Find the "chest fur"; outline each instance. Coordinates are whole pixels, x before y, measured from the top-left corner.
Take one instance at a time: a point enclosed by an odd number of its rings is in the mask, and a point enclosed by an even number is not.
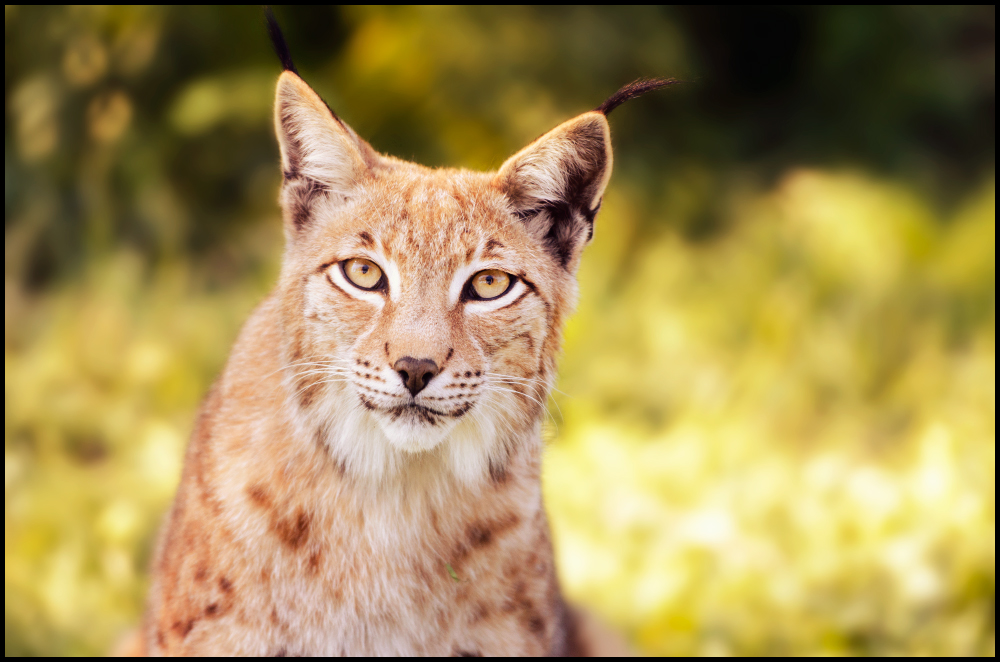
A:
[[[565,617],[555,574],[547,523],[535,479],[519,480],[517,475],[534,473],[524,461],[504,481],[478,489],[426,490],[399,488],[378,495],[360,491],[317,451],[254,462],[251,456],[221,462],[215,454],[226,434],[204,420],[209,432],[193,440],[188,466],[159,556],[147,635],[154,651],[190,653],[233,652],[270,655],[347,654],[393,655],[540,654],[551,652],[564,639]]]

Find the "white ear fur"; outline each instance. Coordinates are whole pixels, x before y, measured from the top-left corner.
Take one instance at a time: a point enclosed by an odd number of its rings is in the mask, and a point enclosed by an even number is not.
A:
[[[327,191],[347,198],[367,168],[362,151],[371,151],[370,147],[361,144],[355,133],[339,120],[320,97],[297,75],[289,71],[284,71],[278,81],[275,104],[275,127],[281,153],[282,167],[286,180],[300,178],[315,181]]]
[[[539,138],[506,161],[499,170],[495,181],[511,202],[516,213],[525,220],[530,231],[568,268],[578,255],[581,248],[592,235],[593,222],[611,174],[613,159],[608,121],[601,112],[592,111],[567,121]]]
[[[601,112],[591,111],[567,121],[545,134],[511,157],[501,167],[498,174],[513,195],[543,203],[567,202],[567,195],[583,195],[578,201],[590,211],[600,201],[611,175],[613,159],[608,121]],[[584,187],[579,191],[571,191],[574,185]],[[582,181],[574,182],[577,177]]]

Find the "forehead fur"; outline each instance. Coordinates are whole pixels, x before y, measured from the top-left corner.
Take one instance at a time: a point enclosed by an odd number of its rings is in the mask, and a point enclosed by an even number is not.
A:
[[[514,250],[522,260],[535,261],[544,260],[545,255],[512,210],[509,198],[497,187],[491,174],[455,169],[434,169],[393,159],[389,167],[376,168],[357,186],[356,193],[346,205],[331,199],[316,205],[313,212],[316,228],[315,242],[303,242],[321,248],[346,243],[384,253],[390,257],[412,259],[420,256],[434,260],[468,262],[477,257],[500,257]]]

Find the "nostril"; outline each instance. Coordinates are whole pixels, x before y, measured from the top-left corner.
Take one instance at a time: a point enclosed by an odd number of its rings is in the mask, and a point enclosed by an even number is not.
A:
[[[407,390],[414,396],[426,387],[433,378],[439,371],[437,364],[432,359],[416,359],[412,357],[403,357],[396,361],[393,368],[400,376]]]

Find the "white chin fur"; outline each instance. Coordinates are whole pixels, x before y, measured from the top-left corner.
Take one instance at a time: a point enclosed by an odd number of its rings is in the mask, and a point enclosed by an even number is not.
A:
[[[405,413],[395,418],[386,414],[379,413],[375,415],[381,428],[391,445],[400,450],[413,453],[428,451],[436,447],[445,439],[455,426],[456,420],[439,420],[437,425],[432,425],[421,420],[416,413]]]
[[[443,420],[436,426],[402,415],[394,421],[390,415],[365,409],[359,402],[352,404],[339,394],[327,399],[327,407],[315,410],[321,420],[313,419],[313,424],[319,423],[325,431],[325,441],[332,455],[342,462],[355,475],[379,482],[403,474],[414,460],[432,455],[444,463],[441,468],[463,483],[472,485],[488,476],[490,459],[504,453],[501,442],[502,435],[512,432],[496,407],[477,406],[459,418]]]

